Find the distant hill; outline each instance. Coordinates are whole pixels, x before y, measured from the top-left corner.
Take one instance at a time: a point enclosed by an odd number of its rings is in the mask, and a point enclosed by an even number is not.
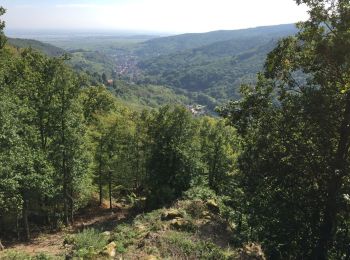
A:
[[[65,53],[70,55],[70,59],[68,62],[75,70],[88,72],[91,74],[95,73],[100,74],[105,73],[109,78],[112,73],[115,66],[114,60],[110,57],[99,51],[91,51],[82,49],[78,49],[69,51],[64,50],[51,44],[42,42],[37,40],[17,38],[8,38],[8,43],[13,46],[17,48],[28,48],[30,47],[52,57],[56,57],[65,54]]]
[[[62,55],[66,50],[72,57],[68,62],[75,70],[87,72],[92,78],[94,82],[101,82],[102,74],[105,74],[108,79],[125,80],[129,82],[118,89],[118,94],[123,100],[149,106],[169,102],[173,103],[178,100],[182,103],[188,104],[195,103],[205,105],[211,110],[230,99],[235,99],[239,97],[239,88],[242,83],[255,83],[257,72],[261,71],[267,55],[276,45],[277,41],[282,38],[296,33],[297,29],[294,24],[286,24],[237,30],[217,31],[202,33],[194,33],[155,38],[145,37],[135,40],[100,37],[90,38],[73,38],[65,43],[65,50],[59,48],[52,45],[34,40],[14,39],[9,40],[10,44],[21,48],[30,46],[52,56]],[[167,86],[171,91],[164,91]]]
[[[236,30],[223,30],[204,33],[190,33],[172,36],[157,38],[141,43],[137,51],[137,55],[147,57],[168,54],[189,49],[192,49],[218,42],[230,40],[237,40],[248,39],[254,37],[279,37],[287,35],[294,34],[297,30],[294,24],[287,24],[281,25],[268,26]]]
[[[65,53],[66,52],[62,49],[53,45],[35,40],[28,39],[12,38],[8,38],[8,43],[18,48],[27,48],[31,47],[32,48],[40,51],[50,56],[59,56]]]
[[[277,41],[283,37],[295,34],[297,30],[294,24],[287,25],[281,25],[255,28],[242,30],[226,31],[217,31],[199,34],[187,34],[155,39],[142,43],[137,52],[139,56],[138,68],[143,72],[143,77],[140,81],[145,83],[166,85],[175,88],[179,88],[191,91],[203,93],[216,99],[221,102],[231,98],[237,98],[239,86],[243,83],[255,82],[256,75],[262,68],[267,55],[276,45]]]

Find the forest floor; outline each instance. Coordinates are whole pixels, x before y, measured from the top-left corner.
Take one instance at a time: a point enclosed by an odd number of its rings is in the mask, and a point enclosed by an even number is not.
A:
[[[50,259],[68,259],[67,257],[74,257],[69,259],[115,259],[138,259],[147,260],[170,259],[249,259],[262,260],[266,259],[260,245],[256,243],[238,245],[233,241],[238,241],[240,234],[235,232],[235,227],[231,225],[220,214],[220,205],[213,199],[183,199],[175,202],[170,206],[157,209],[149,212],[136,215],[137,211],[126,204],[115,203],[112,214],[105,203],[102,207],[97,206],[97,203],[82,210],[75,216],[75,224],[61,231],[54,233],[47,233],[33,234],[33,239],[28,243],[4,243],[6,250],[0,253],[0,259],[23,259],[27,260]],[[77,240],[72,242],[71,237],[87,228],[97,230],[97,235],[86,236],[83,246],[75,248]],[[89,251],[105,231],[109,231],[109,240],[105,242],[104,249]],[[41,253],[51,258],[40,256]],[[83,256],[91,256],[86,258]]]
[[[96,205],[91,205],[80,211],[75,217],[74,224],[57,232],[41,232],[32,234],[32,239],[28,242],[17,242],[19,241],[10,242],[2,241],[5,247],[4,251],[0,252],[0,259],[2,259],[2,255],[4,255],[11,250],[31,255],[36,255],[42,253],[48,254],[52,256],[63,256],[66,250],[64,246],[64,241],[67,235],[75,234],[86,228],[94,228],[102,231],[100,232],[108,231],[112,231],[118,223],[121,223],[127,220],[128,216],[128,208],[124,207],[120,204],[116,204],[111,213],[106,202],[101,206]]]

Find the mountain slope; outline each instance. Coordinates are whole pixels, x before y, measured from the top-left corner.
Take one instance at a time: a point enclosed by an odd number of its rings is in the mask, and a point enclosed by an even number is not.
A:
[[[159,49],[158,54],[140,56],[138,67],[143,73],[142,82],[165,85],[175,88],[179,88],[187,90],[206,94],[222,102],[230,98],[237,98],[239,86],[243,83],[247,83],[254,82],[256,75],[262,68],[267,54],[275,47],[277,42],[280,38],[294,34],[297,31],[294,25],[277,25],[279,26],[260,27],[251,29],[230,31],[219,31],[201,34],[189,34],[156,39],[143,43],[148,46],[152,46]],[[199,47],[189,48],[189,46],[197,46],[203,45]]]
[[[265,36],[277,38],[288,35],[293,34],[297,31],[294,24],[287,24],[283,25],[268,26],[236,30],[223,30],[204,33],[191,33],[166,37],[157,38],[141,43],[136,53],[140,56],[147,57],[152,57],[176,52],[191,49],[197,48],[217,42],[232,40],[239,40],[248,39],[254,37],[265,37]]]
[[[27,48],[31,47],[32,48],[40,51],[50,56],[59,56],[65,53],[66,52],[62,49],[53,45],[35,40],[28,39],[12,38],[8,38],[8,43],[18,48]]]

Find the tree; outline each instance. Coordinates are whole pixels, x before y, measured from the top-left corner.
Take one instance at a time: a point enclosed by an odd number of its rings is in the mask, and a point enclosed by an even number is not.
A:
[[[208,183],[209,187],[218,193],[223,194],[226,189],[225,185],[233,174],[236,155],[234,149],[236,145],[236,141],[233,137],[235,134],[234,130],[231,126],[227,126],[224,120],[218,120],[206,117],[201,121],[200,136],[202,159],[203,162],[206,166],[206,172],[208,179]]]
[[[36,131],[26,122],[32,118],[32,111],[28,105],[20,99],[12,92],[18,85],[4,85],[0,97],[1,108],[0,117],[3,126],[0,129],[0,160],[2,167],[0,167],[0,174],[2,181],[0,207],[4,209],[4,213],[14,214],[17,220],[22,217],[26,240],[30,240],[30,233],[28,221],[28,212],[30,204],[36,200],[49,196],[52,189],[52,182],[50,177],[52,170],[46,160],[45,155],[41,150],[36,149],[35,142]]]
[[[4,21],[0,19],[0,49],[4,48],[4,47],[6,43],[6,38],[3,31],[5,27],[5,23]],[[6,10],[4,8],[0,6],[0,17],[5,14]]]
[[[296,36],[281,40],[276,48],[269,54],[265,67],[265,76],[260,74],[258,84],[254,87],[247,86],[243,88],[243,100],[231,103],[220,112],[230,120],[244,139],[243,151],[239,159],[241,184],[244,188],[247,201],[246,213],[255,232],[255,238],[262,240],[271,255],[282,257],[310,258],[319,259],[349,257],[348,247],[349,239],[348,206],[345,194],[349,192],[348,174],[349,169],[350,107],[349,80],[350,58],[350,36],[348,32],[350,27],[350,5],[348,1],[306,1],[295,1],[308,6],[310,17],[308,21],[298,24],[300,31]]]
[[[149,126],[148,134],[151,140],[150,147],[150,155],[147,164],[147,183],[150,190],[150,195],[149,200],[152,206],[156,205],[158,206],[166,204],[179,197],[183,192],[189,188],[193,176],[200,174],[202,169],[199,156],[199,149],[196,137],[196,125],[189,112],[184,108],[177,106],[173,108],[169,106],[161,107],[158,112],[154,114]]]

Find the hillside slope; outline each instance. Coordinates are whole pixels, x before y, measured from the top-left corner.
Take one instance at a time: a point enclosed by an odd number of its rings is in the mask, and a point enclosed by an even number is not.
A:
[[[296,29],[294,24],[285,24],[281,25],[266,26],[246,29],[234,30],[222,30],[203,33],[190,33],[165,37],[157,38],[141,43],[136,53],[140,56],[147,57],[157,56],[200,47],[212,44],[212,43],[230,40],[237,40],[248,39],[254,37],[262,37],[266,36],[279,37],[296,33]]]
[[[230,31],[219,31],[201,34],[188,34],[157,39],[152,40],[144,43],[144,52],[142,52],[138,64],[138,68],[144,73],[141,82],[166,85],[175,88],[204,93],[222,102],[230,98],[237,98],[239,86],[243,83],[255,82],[256,73],[261,70],[267,54],[275,47],[278,40],[286,36],[292,35],[297,31],[294,25],[280,25],[278,26],[260,27],[251,29]]]
[[[49,56],[59,56],[65,53],[66,52],[62,49],[53,45],[39,41],[30,39],[10,38],[8,38],[8,43],[18,48],[27,48],[31,47],[32,48],[40,51],[48,55]]]

